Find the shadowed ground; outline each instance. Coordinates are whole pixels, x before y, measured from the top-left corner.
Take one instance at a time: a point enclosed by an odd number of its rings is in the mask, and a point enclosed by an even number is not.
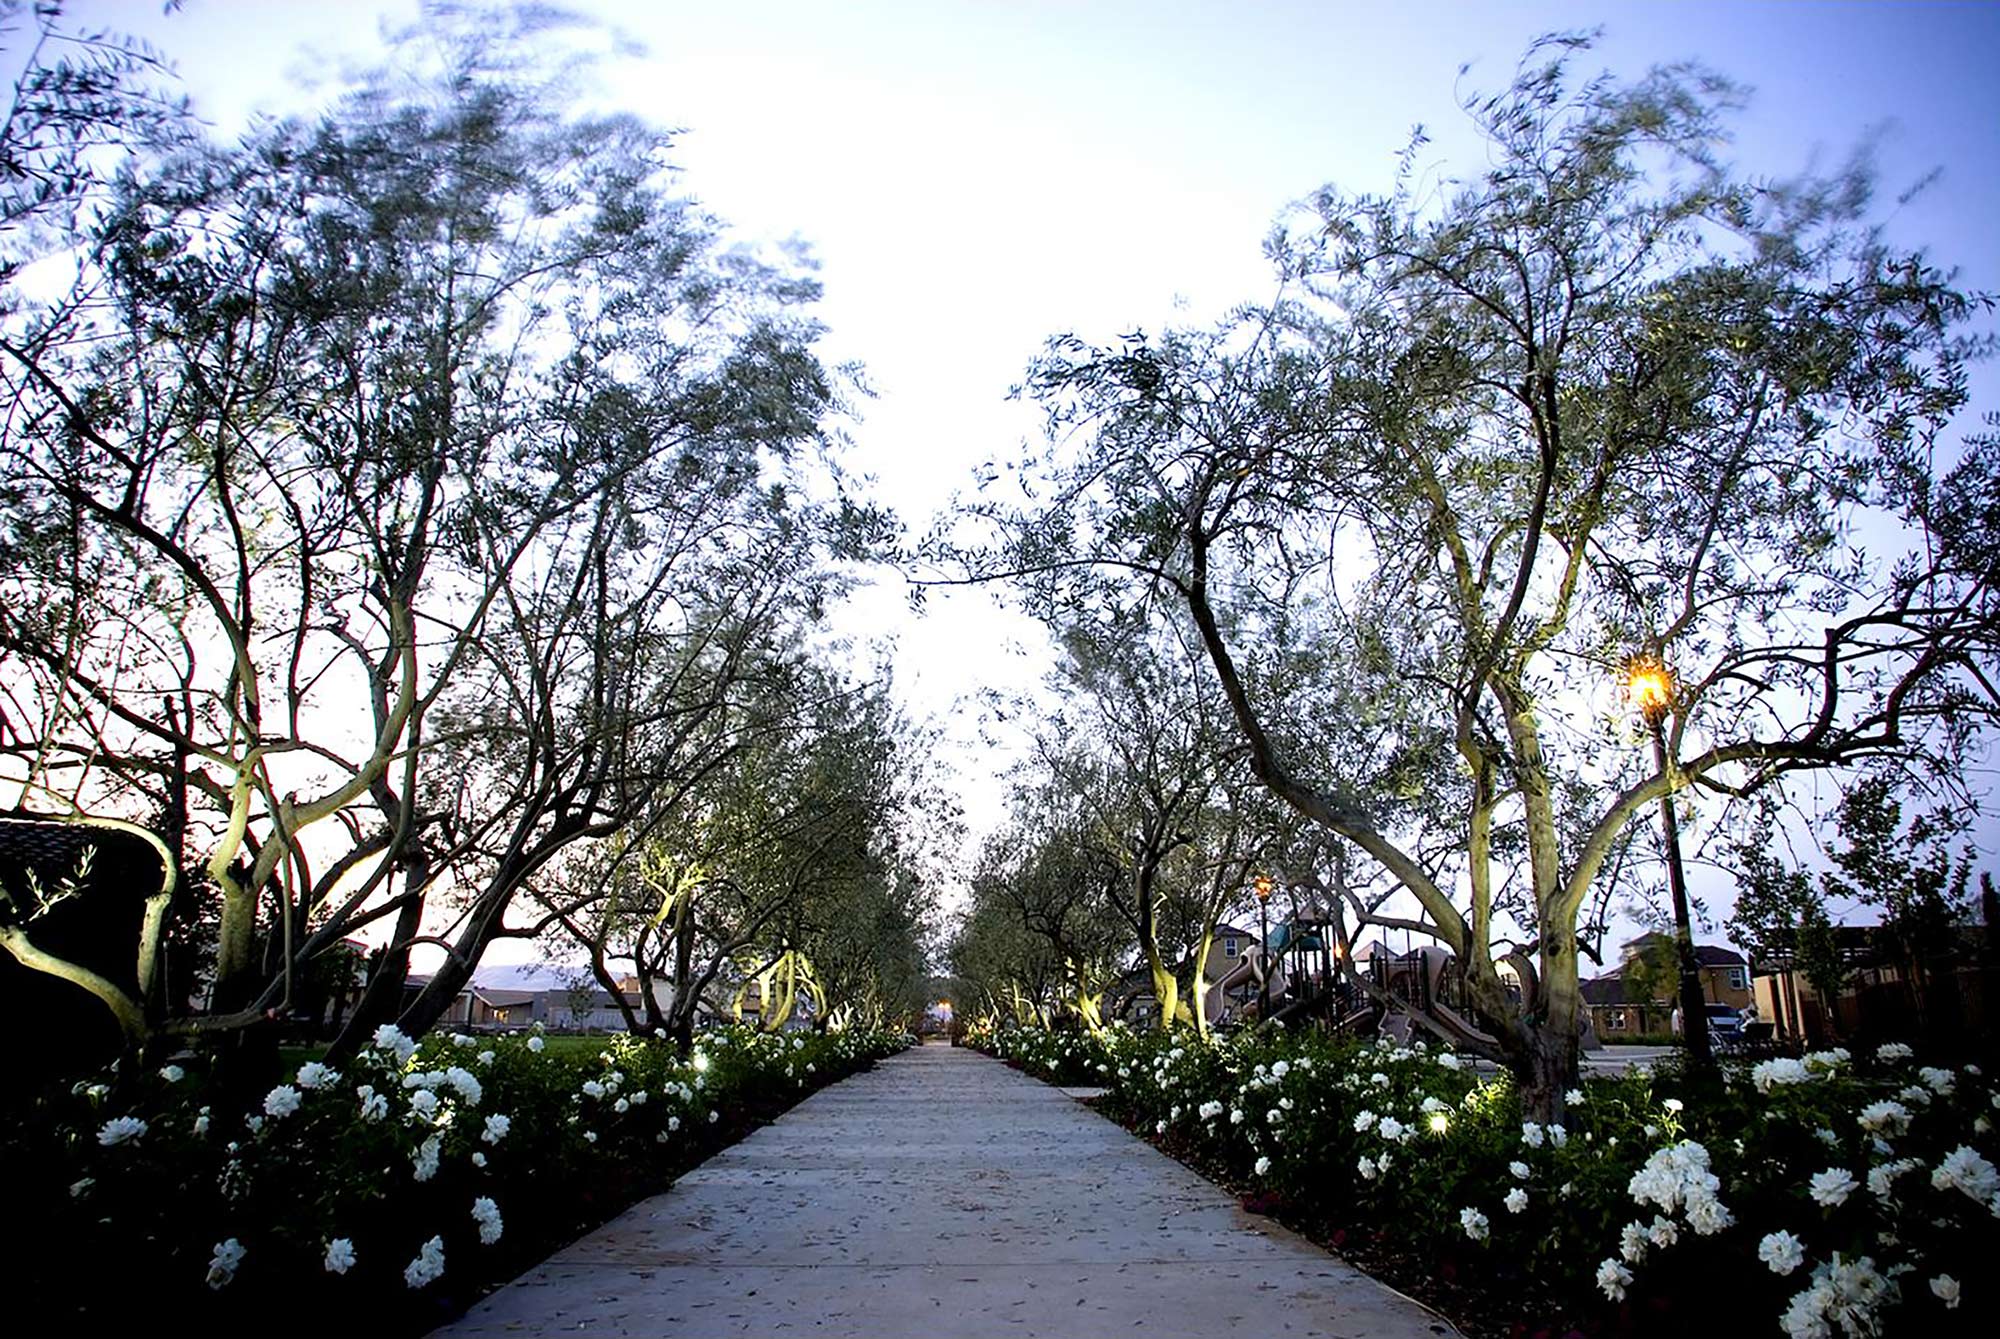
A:
[[[1326,1336],[1427,1339],[1455,1333],[1431,1313],[1265,1219],[1245,1214],[1227,1194],[1053,1089],[973,1052],[931,1044],[829,1088],[495,1293],[439,1335],[848,1335],[884,1339],[988,1339],[992,1336]]]

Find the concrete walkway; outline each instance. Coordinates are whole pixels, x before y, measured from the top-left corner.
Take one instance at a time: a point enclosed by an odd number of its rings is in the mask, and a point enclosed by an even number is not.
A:
[[[822,1092],[486,1299],[440,1336],[557,1335],[624,1336],[822,1335],[877,1339],[1021,1336],[1265,1339],[1277,1335],[1428,1339],[1456,1333],[1429,1312],[1267,1220],[1244,1213],[1228,1195],[1052,1088],[975,1053],[933,1044],[907,1052]]]

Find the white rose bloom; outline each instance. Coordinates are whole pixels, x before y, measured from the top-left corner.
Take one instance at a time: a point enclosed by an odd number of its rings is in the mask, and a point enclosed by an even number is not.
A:
[[[405,1267],[404,1278],[407,1286],[412,1289],[421,1289],[441,1276],[445,1267],[444,1252],[441,1236],[433,1236],[421,1248],[418,1256]]]
[[[1788,1275],[1804,1263],[1805,1255],[1803,1243],[1800,1238],[1788,1231],[1781,1230],[1766,1235],[1759,1244],[1758,1257],[1775,1275]]]
[[[127,1115],[114,1118],[105,1122],[98,1131],[98,1143],[104,1147],[113,1147],[139,1138],[145,1134],[149,1128],[147,1122],[136,1117]]]
[[[238,1239],[232,1237],[215,1245],[205,1281],[211,1289],[219,1290],[232,1281],[236,1270],[240,1265],[247,1252]]]

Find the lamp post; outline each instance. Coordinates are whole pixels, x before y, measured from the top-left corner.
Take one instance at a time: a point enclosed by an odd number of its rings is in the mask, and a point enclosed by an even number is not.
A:
[[[1263,1023],[1269,1015],[1269,988],[1270,954],[1268,927],[1268,904],[1272,889],[1272,881],[1268,873],[1259,873],[1255,881],[1255,889],[1259,904],[1260,944],[1259,962],[1260,968],[1260,1000],[1259,1023]]]
[[[1671,786],[1661,797],[1661,810],[1678,967],[1678,999],[1684,1043],[1690,1070],[1712,1070],[1713,1062],[1703,994],[1693,939]],[[1657,658],[1645,657],[1633,660],[1627,667],[1627,695],[1650,729],[1656,764],[1664,778],[1670,772],[1663,724],[1673,705],[1674,682],[1671,671]]]

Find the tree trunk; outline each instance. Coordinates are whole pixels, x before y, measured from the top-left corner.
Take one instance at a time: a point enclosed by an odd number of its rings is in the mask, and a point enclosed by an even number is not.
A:
[[[400,910],[391,935],[390,943],[381,950],[381,956],[346,1024],[330,1046],[325,1058],[328,1063],[343,1067],[359,1051],[378,1026],[396,1019],[402,1009],[402,1000],[409,970],[409,945],[419,931],[425,898],[415,895]]]

